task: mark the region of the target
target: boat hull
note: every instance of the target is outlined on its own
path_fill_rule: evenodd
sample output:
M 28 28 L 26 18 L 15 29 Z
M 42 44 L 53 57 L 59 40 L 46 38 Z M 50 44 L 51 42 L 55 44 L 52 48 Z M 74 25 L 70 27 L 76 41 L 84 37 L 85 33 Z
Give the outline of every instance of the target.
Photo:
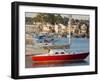
M 74 60 L 82 60 L 86 58 L 89 54 L 90 53 L 81 53 L 83 54 L 79 54 L 65 55 L 56 55 L 52 56 L 54 55 L 50 56 L 42 56 L 44 55 L 40 56 L 33 56 L 32 59 L 34 61 L 52 61 L 59 60 L 57 61 L 67 60 L 65 61 L 69 60 L 67 61 Z

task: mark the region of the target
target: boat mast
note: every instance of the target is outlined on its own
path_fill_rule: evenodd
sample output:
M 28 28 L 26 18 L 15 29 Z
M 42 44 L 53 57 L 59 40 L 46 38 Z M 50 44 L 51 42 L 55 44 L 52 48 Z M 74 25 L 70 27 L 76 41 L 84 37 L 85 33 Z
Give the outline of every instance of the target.
M 69 47 L 70 49 L 71 41 L 71 25 L 72 15 L 69 15 L 69 20 L 68 24 L 69 30 Z

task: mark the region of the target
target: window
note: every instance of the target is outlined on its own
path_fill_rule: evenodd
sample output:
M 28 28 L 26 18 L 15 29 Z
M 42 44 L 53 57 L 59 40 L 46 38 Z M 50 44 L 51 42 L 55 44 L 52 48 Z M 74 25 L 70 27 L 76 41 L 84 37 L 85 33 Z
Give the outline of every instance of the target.
M 57 52 L 55 52 L 55 54 L 60 54 Z
M 63 52 L 61 52 L 61 54 L 66 54 Z

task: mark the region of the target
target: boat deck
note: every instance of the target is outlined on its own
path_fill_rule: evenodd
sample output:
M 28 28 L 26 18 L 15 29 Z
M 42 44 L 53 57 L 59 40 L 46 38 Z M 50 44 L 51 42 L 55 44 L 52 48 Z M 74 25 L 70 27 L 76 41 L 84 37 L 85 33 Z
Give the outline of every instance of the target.
M 49 45 L 45 46 L 47 45 L 43 46 L 44 49 L 67 49 L 71 46 L 67 45 L 51 45 L 47 46 Z

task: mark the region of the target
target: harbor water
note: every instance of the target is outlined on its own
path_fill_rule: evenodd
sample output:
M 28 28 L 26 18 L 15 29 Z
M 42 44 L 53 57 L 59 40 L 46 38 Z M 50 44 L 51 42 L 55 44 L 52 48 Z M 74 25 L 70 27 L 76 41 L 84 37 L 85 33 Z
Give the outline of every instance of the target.
M 57 62 L 55 61 L 51 63 L 50 62 L 42 63 L 37 63 L 34 61 L 32 61 L 32 55 L 26 55 L 25 58 L 25 67 L 28 68 L 32 68 L 47 67 L 57 67 L 61 66 L 59 67 L 64 66 L 76 66 L 89 65 L 89 56 L 85 59 L 84 60 L 76 61 L 69 61 Z M 71 40 L 70 49 L 75 50 L 84 51 L 85 52 L 89 52 L 89 38 L 71 38 Z M 67 42 L 69 42 L 67 38 L 58 38 L 54 40 L 54 45 L 65 45 L 69 43 Z M 34 50 L 34 46 L 33 44 L 33 48 Z

